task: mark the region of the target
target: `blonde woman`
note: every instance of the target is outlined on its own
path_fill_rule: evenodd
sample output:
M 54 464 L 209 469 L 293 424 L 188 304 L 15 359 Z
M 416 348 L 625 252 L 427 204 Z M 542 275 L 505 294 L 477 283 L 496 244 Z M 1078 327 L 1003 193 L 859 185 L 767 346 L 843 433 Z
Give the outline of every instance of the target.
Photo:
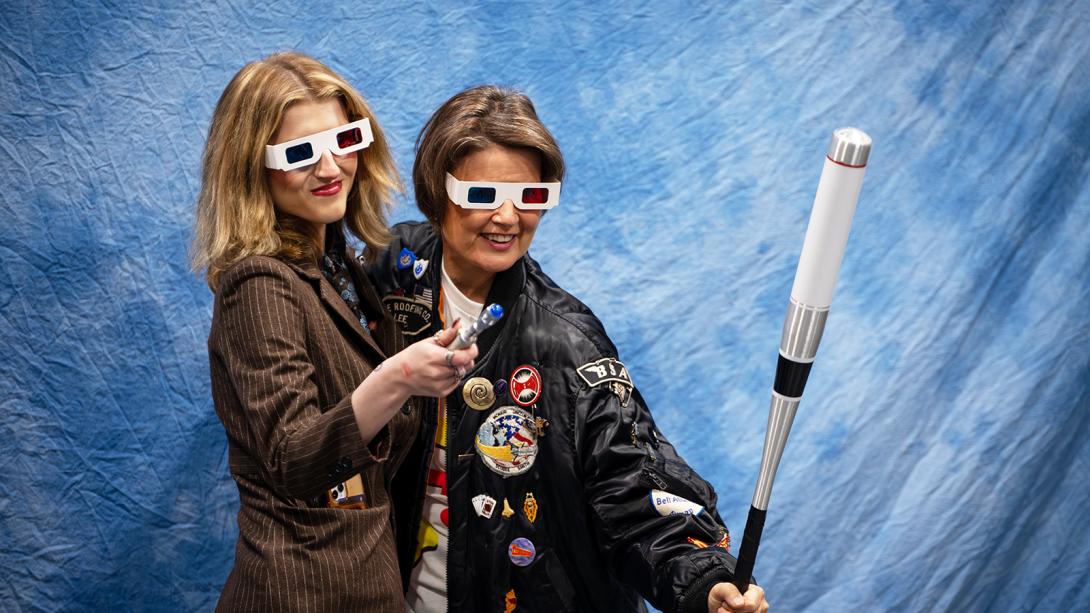
M 473 365 L 477 347 L 451 352 L 444 347 L 454 335 L 450 331 L 407 346 L 344 239 L 349 232 L 366 243 L 365 260 L 390 241 L 385 218 L 391 193 L 400 184 L 381 130 L 363 97 L 328 67 L 302 54 L 284 53 L 246 65 L 229 83 L 215 108 L 204 156 L 193 255 L 195 269 L 205 272 L 216 301 L 208 344 L 214 405 L 227 433 L 230 469 L 240 496 L 236 559 L 219 601 L 219 610 L 403 611 L 403 602 L 391 524 L 390 497 L 385 487 L 416 435 L 421 417 L 412 396 L 446 396 L 458 387 L 459 378 Z

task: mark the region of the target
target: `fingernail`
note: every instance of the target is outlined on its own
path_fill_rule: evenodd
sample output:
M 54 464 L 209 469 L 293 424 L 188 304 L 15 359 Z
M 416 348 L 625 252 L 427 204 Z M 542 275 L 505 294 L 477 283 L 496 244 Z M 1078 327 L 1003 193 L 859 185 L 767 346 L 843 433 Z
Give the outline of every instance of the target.
M 734 608 L 740 607 L 744 604 L 744 600 L 739 597 L 735 597 L 731 599 L 731 606 Z

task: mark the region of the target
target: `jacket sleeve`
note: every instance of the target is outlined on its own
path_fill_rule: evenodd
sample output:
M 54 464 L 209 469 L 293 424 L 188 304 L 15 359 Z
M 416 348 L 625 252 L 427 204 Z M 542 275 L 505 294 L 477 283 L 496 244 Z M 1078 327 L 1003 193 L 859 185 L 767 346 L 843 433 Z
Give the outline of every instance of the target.
M 384 461 L 389 452 L 389 429 L 384 427 L 368 446 L 363 443 L 355 419 L 350 394 L 331 407 L 320 407 L 312 362 L 308 356 L 306 339 L 307 313 L 300 307 L 300 297 L 290 283 L 295 274 L 281 263 L 265 258 L 251 258 L 238 264 L 224 276 L 217 297 L 217 306 L 209 345 L 211 359 L 219 361 L 230 385 L 225 386 L 234 397 L 232 414 L 221 414 L 230 437 L 254 460 L 260 464 L 273 489 L 284 496 L 308 500 L 359 472 L 367 464 Z
M 715 508 L 716 496 L 711 486 L 693 471 L 658 430 L 638 391 L 626 384 L 589 381 L 581 375 L 574 398 L 576 415 L 586 416 L 577 446 L 584 477 L 584 494 L 588 502 L 601 547 L 614 575 L 626 584 L 639 590 L 645 598 L 662 611 L 706 611 L 707 593 L 716 582 L 731 580 L 735 559 L 727 551 L 729 536 Z M 607 359 L 604 365 L 624 370 L 619 361 Z

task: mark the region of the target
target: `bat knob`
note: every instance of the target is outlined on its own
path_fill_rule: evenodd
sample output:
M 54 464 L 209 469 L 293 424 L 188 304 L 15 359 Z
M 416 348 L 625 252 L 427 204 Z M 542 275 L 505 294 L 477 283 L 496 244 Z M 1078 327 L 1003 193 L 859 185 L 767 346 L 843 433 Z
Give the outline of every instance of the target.
M 827 153 L 829 159 L 836 163 L 852 167 L 862 167 L 866 166 L 873 140 L 864 132 L 855 128 L 847 127 L 834 130 Z

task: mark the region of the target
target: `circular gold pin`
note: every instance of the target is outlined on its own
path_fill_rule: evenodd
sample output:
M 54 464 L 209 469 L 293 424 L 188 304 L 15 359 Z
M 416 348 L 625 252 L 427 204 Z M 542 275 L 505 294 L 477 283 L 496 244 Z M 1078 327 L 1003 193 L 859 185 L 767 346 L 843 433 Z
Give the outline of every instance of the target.
M 472 409 L 481 411 L 489 409 L 494 403 L 495 399 L 492 383 L 487 379 L 479 377 L 475 377 L 468 380 L 463 387 L 462 395 L 467 405 Z

